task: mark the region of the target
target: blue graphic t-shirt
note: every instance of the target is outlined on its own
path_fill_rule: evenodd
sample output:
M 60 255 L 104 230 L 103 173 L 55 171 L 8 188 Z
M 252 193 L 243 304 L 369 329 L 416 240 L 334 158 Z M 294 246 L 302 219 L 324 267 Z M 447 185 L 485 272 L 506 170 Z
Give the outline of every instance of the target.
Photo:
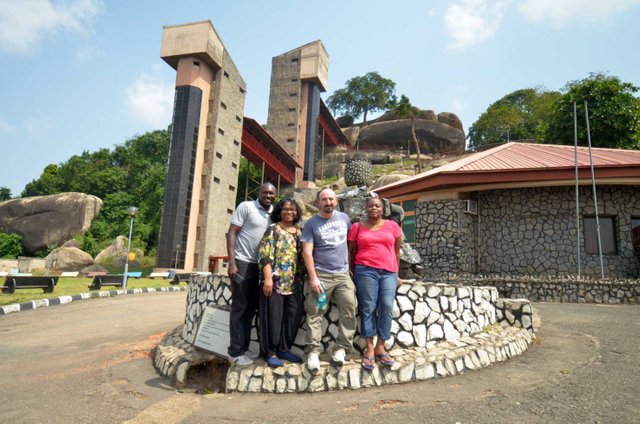
M 350 225 L 350 220 L 346 214 L 335 210 L 332 218 L 322 218 L 316 214 L 306 222 L 303 228 L 301 240 L 304 243 L 313 243 L 313 255 L 315 266 L 317 270 L 329 273 L 340 272 L 348 272 L 348 259 L 347 236 Z

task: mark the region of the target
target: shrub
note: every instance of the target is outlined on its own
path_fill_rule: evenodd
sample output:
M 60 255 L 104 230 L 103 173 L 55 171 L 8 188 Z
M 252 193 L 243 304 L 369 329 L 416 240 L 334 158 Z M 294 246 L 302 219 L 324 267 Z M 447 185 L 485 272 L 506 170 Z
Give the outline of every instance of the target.
M 17 234 L 12 234 L 0 233 L 0 258 L 7 259 L 14 259 L 24 254 L 24 248 L 22 242 L 22 237 Z

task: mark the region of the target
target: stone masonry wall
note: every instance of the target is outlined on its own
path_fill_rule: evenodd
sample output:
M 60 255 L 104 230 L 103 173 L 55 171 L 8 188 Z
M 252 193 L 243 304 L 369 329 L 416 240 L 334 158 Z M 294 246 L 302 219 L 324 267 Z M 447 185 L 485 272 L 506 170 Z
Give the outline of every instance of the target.
M 416 282 L 403 284 L 399 289 L 394 303 L 391 339 L 387 341 L 387 349 L 418 347 L 428 347 L 440 341 L 449 341 L 477 334 L 483 331 L 485 327 L 496 323 L 496 303 L 499 292 L 493 287 L 468 287 Z M 202 313 L 209 304 L 224 306 L 230 305 L 231 293 L 228 278 L 222 275 L 193 276 L 188 291 L 185 324 L 182 330 L 182 338 L 191 344 L 194 340 Z M 332 302 L 325 315 L 322 340 L 326 350 L 333 346 L 338 334 L 338 310 Z M 300 354 L 304 351 L 306 331 L 304 323 L 298 333 L 293 351 Z M 361 348 L 365 345 L 357 330 L 355 344 Z M 257 343 L 257 333 L 254 328 L 252 339 Z
M 427 277 L 451 272 L 475 272 L 476 267 L 475 262 L 476 227 L 477 223 L 475 216 L 463 213 L 464 200 L 436 200 L 419 202 L 416 209 L 416 243 L 415 247 L 423 259 L 423 264 Z
M 262 359 L 247 367 L 230 366 L 226 379 L 226 391 L 285 393 L 354 389 L 423 380 L 454 375 L 485 367 L 523 353 L 527 350 L 534 337 L 532 310 L 528 300 L 497 299 L 497 290 L 491 287 L 467 287 L 442 284 L 409 282 L 403 285 L 398 293 L 394 310 L 393 333 L 394 337 L 387 346 L 389 353 L 397 362 L 391 367 L 378 366 L 372 371 L 362 370 L 359 354 L 349 355 L 346 364 L 339 369 L 331 365 L 326 354 L 322 354 L 318 373 L 312 375 L 304 364 L 288 364 L 271 370 Z M 213 355 L 192 346 L 202 311 L 210 304 L 227 309 L 231 293 L 225 275 L 192 276 L 188 291 L 185 324 L 166 334 L 155 352 L 154 363 L 161 374 L 173 378 L 178 385 L 185 383 L 190 367 L 215 359 Z M 331 344 L 336 337 L 331 328 L 335 323 L 336 308 L 331 304 L 323 326 L 325 344 Z M 356 343 L 362 347 L 362 340 L 357 336 Z M 298 344 L 295 349 L 299 350 L 303 347 Z
M 533 275 L 567 275 L 576 274 L 575 187 L 543 187 L 480 192 L 478 200 L 479 237 L 478 244 L 478 273 L 485 274 Z M 632 242 L 631 218 L 640 216 L 640 190 L 631 186 L 598 186 L 599 215 L 614 217 L 618 252 L 614 255 L 604 255 L 605 277 L 637 278 L 640 274 L 640 261 L 633 251 Z M 581 249 L 582 275 L 600 276 L 598 255 L 586 255 L 584 244 L 584 226 L 581 218 Z M 595 213 L 590 187 L 580 187 L 580 209 L 581 215 L 591 215 Z

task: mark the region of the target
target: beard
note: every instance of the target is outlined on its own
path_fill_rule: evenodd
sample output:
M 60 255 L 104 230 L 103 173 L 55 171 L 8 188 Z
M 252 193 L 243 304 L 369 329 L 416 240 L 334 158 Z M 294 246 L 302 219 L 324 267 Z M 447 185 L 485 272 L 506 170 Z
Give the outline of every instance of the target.
M 333 212 L 334 208 L 334 206 L 332 205 L 326 205 L 323 207 L 323 211 L 326 213 L 330 213 Z

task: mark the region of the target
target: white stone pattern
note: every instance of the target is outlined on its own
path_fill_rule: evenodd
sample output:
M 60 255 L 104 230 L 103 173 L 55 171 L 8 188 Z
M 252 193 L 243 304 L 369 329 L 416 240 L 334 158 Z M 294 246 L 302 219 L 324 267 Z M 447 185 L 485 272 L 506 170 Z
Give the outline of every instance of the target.
M 498 291 L 493 287 L 468 287 L 410 281 L 403 284 L 396 297 L 391 339 L 387 341 L 386 347 L 402 365 L 391 370 L 376 370 L 368 376 L 360 368 L 360 361 L 351 361 L 351 366 L 335 373 L 330 370 L 328 358 L 324 358 L 322 377 L 308 375 L 306 368 L 289 365 L 281 369 L 271 370 L 260 359 L 249 375 L 232 367 L 228 375 L 227 390 L 291 392 L 331 390 L 409 381 L 454 374 L 462 370 L 485 365 L 525 351 L 534 334 L 531 308 L 527 300 L 498 299 Z M 231 295 L 227 276 L 221 275 L 193 276 L 188 289 L 185 323 L 166 335 L 156 352 L 155 365 L 161 374 L 174 378 L 179 384 L 184 382 L 189 367 L 212 360 L 213 356 L 192 347 L 203 310 L 209 305 L 229 308 Z M 337 337 L 339 313 L 332 301 L 323 320 L 323 343 L 327 352 L 332 348 Z M 306 327 L 303 321 L 291 351 L 303 356 Z M 455 353 L 448 352 L 446 358 L 453 355 L 459 361 L 447 362 L 437 356 L 451 348 Z M 354 342 L 356 349 L 362 349 L 364 341 L 357 333 Z M 255 325 L 252 334 L 252 344 L 258 343 Z M 496 356 L 488 362 L 485 358 L 485 350 Z M 496 344 L 507 351 L 498 354 Z M 487 345 L 481 350 L 476 350 L 479 345 Z M 506 324 L 493 325 L 506 320 Z M 287 379 L 278 383 L 280 377 Z
M 287 364 L 282 367 L 271 369 L 262 361 L 257 361 L 254 365 L 247 367 L 232 366 L 227 373 L 226 391 L 279 393 L 290 392 L 314 392 L 372 387 L 451 376 L 486 367 L 524 353 L 533 341 L 529 332 L 521 328 L 493 326 L 474 336 L 465 336 L 451 342 L 445 341 L 437 343 L 429 348 L 420 347 L 390 351 L 396 362 L 392 367 L 385 367 L 380 364 L 372 371 L 363 370 L 359 354 L 349 357 L 344 366 L 337 368 L 331 365 L 327 354 L 321 354 L 320 370 L 315 374 L 311 374 L 304 364 Z
M 445 340 L 453 340 L 481 332 L 485 327 L 496 323 L 495 303 L 498 297 L 498 290 L 493 287 L 468 287 L 410 281 L 404 283 L 398 291 L 395 302 L 397 312 L 393 318 L 392 333 L 393 342 L 388 345 L 389 349 L 398 348 L 413 348 Z M 194 276 L 188 290 L 187 301 L 187 309 L 182 336 L 188 342 L 193 343 L 202 312 L 208 304 L 226 307 L 230 305 L 230 292 L 227 277 L 222 275 Z M 322 340 L 325 349 L 331 349 L 335 343 L 338 335 L 338 323 L 339 317 L 335 304 L 331 301 L 322 326 L 323 335 Z M 304 352 L 305 316 L 292 350 L 299 355 Z M 363 347 L 364 343 L 357 330 L 355 341 L 356 346 Z M 253 341 L 257 342 L 255 323 Z

